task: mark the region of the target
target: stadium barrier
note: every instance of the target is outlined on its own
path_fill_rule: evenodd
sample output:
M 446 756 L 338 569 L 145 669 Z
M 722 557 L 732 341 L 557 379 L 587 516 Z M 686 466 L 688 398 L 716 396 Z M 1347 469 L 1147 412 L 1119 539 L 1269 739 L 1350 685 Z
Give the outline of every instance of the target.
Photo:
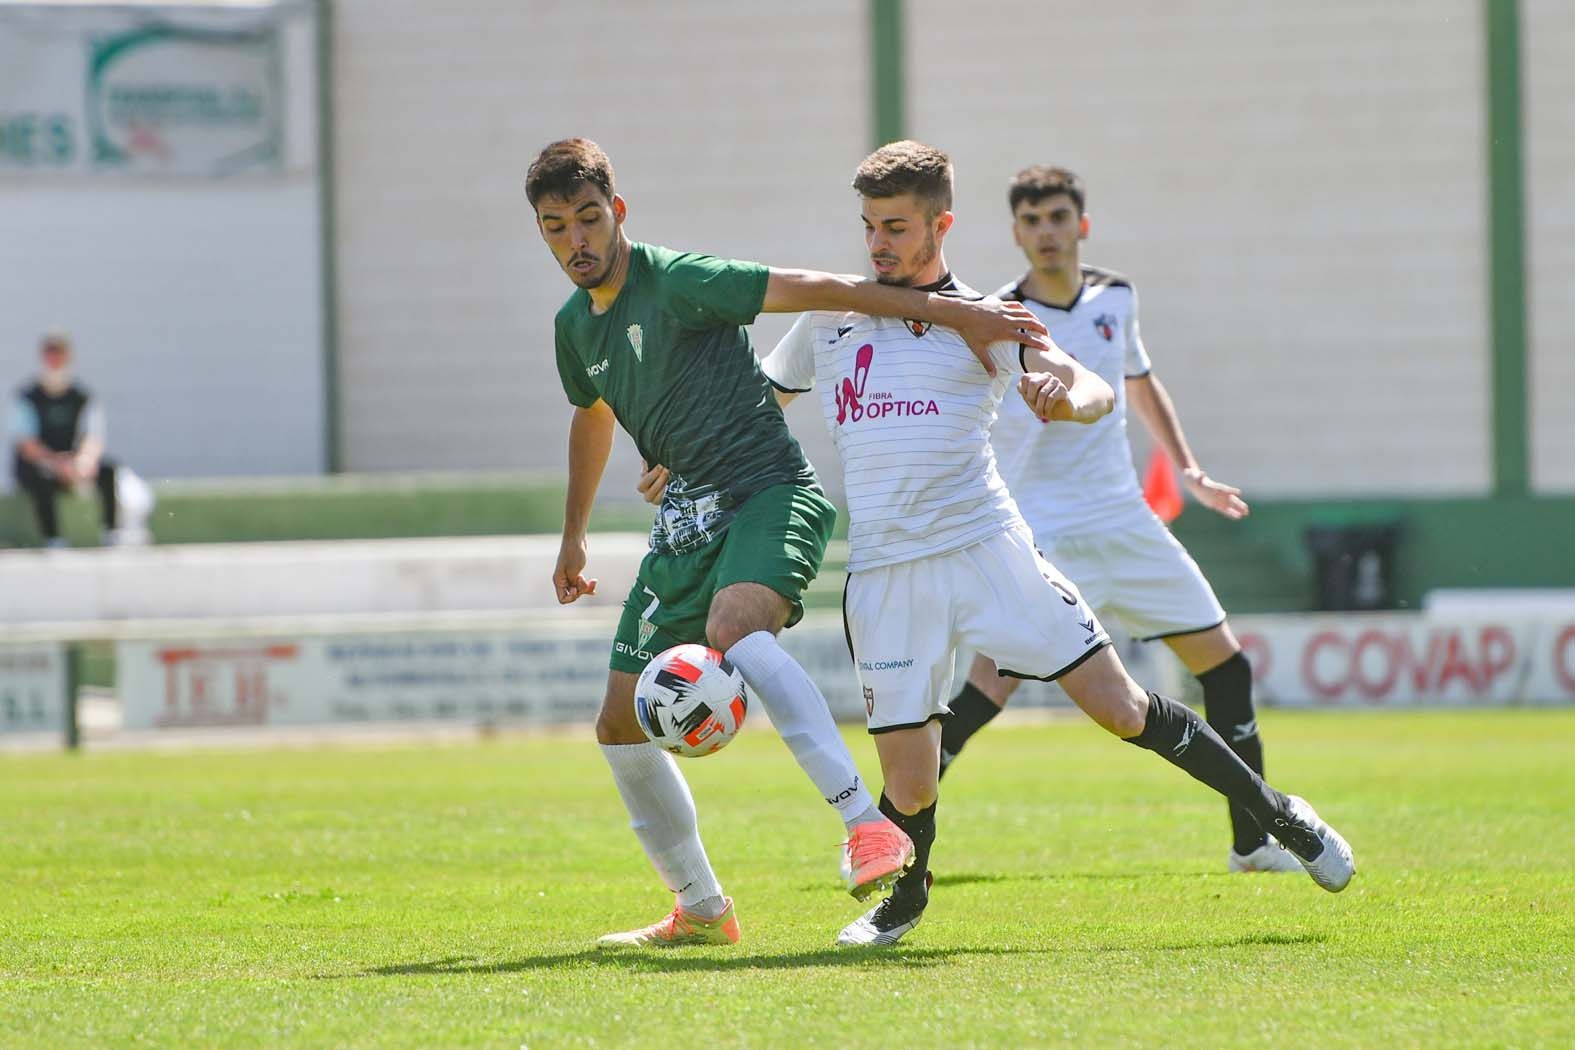
M 224 545 L 0 554 L 0 738 L 46 735 L 76 746 L 84 648 L 116 659 L 114 687 L 122 726 L 131 733 L 182 728 L 390 723 L 557 724 L 592 720 L 603 692 L 608 640 L 646 541 L 642 535 L 603 533 L 593 539 L 599 595 L 566 608 L 557 607 L 548 584 L 558 538 L 534 537 Z M 1249 615 L 1232 621 L 1253 662 L 1258 696 L 1266 706 L 1315 707 L 1505 705 L 1575 703 L 1575 599 L 1570 592 L 1472 592 L 1440 600 L 1421 613 Z M 818 583 L 805 623 L 784 634 L 784 643 L 822 686 L 837 717 L 862 723 L 864 707 L 835 604 L 835 571 Z M 1123 656 L 1139 682 L 1196 704 L 1195 685 L 1162 646 L 1123 644 Z M 1030 682 L 1012 701 L 1015 707 L 1065 705 L 1060 688 Z M 959 680 L 971 655 L 960 655 Z
M 605 610 L 601 616 L 561 617 L 550 613 L 378 615 L 203 622 L 179 621 L 83 626 L 97 637 L 115 637 L 123 729 L 132 732 L 205 727 L 290 726 L 399 722 L 534 726 L 589 722 L 600 704 L 613 617 Z M 1253 662 L 1260 702 L 1268 707 L 1325 708 L 1543 705 L 1575 703 L 1575 615 L 1471 617 L 1403 613 L 1359 615 L 1271 615 L 1240 618 L 1235 626 Z M 61 640 L 23 639 L 0 646 L 0 732 L 61 732 L 70 747 L 77 739 L 70 645 Z M 818 611 L 784 635 L 784 645 L 820 684 L 838 720 L 860 723 L 866 714 L 838 615 Z M 1157 646 L 1129 650 L 1128 661 L 1143 684 L 1186 697 L 1179 669 L 1154 660 Z M 1058 687 L 1031 685 L 1013 700 L 1016 706 L 1056 706 L 1066 702 Z M 966 673 L 968 654 L 960 655 L 958 672 Z
M 559 544 L 557 537 L 523 536 L 182 545 L 0 554 L 0 632 L 26 625 L 59 625 L 63 631 L 88 623 L 157 620 L 440 612 L 446 610 L 509 610 L 556 607 L 551 581 Z M 594 537 L 595 568 L 611 591 L 566 611 L 571 617 L 594 605 L 617 604 L 630 585 L 648 544 L 643 534 L 609 533 Z
M 1396 706 L 1543 705 L 1575 702 L 1575 608 L 1503 615 L 1469 612 L 1251 616 L 1234 621 L 1237 633 L 1253 665 L 1257 697 L 1268 706 Z

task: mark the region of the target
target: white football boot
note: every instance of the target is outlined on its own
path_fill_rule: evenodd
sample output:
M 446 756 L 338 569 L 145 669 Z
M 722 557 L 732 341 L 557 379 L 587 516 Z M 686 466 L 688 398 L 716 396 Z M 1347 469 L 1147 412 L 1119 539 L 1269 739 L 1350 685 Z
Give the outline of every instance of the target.
M 928 902 L 929 889 L 933 884 L 933 873 L 925 872 L 925 899 L 916 905 L 910 901 L 898 902 L 894 896 L 886 898 L 869 911 L 842 930 L 835 941 L 838 946 L 881 946 L 894 944 L 919 924 Z
M 1347 886 L 1356 870 L 1352 849 L 1343 837 L 1319 817 L 1311 805 L 1302 797 L 1291 795 L 1289 799 L 1292 821 L 1279 836 L 1282 842 L 1293 841 L 1297 838 L 1306 839 L 1308 831 L 1320 841 L 1322 847 L 1310 858 L 1299 855 L 1287 845 L 1287 851 L 1296 856 L 1309 875 L 1323 888 L 1331 892 L 1339 892 Z
M 1233 873 L 1301 873 L 1304 869 L 1300 860 L 1270 835 L 1264 844 L 1246 854 L 1240 854 L 1231 849 L 1228 855 L 1228 872 Z

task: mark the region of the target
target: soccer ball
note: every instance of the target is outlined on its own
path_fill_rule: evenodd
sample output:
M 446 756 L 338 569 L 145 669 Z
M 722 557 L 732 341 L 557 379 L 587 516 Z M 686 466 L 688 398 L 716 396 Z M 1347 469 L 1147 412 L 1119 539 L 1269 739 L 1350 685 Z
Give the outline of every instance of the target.
M 743 723 L 748 704 L 742 675 L 719 651 L 699 644 L 683 644 L 666 650 L 652 659 L 640 676 L 635 691 L 636 716 L 644 732 L 655 744 L 679 756 L 695 757 L 713 754 L 732 740 Z

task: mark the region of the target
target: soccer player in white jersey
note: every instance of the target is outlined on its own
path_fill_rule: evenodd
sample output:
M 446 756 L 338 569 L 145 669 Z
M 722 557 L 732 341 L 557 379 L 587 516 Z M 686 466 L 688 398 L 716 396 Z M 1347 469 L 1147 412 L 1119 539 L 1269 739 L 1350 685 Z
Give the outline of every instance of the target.
M 1117 619 L 1139 640 L 1162 639 L 1203 686 L 1205 719 L 1258 775 L 1265 771 L 1252 696 L 1252 671 L 1213 591 L 1193 559 L 1143 501 L 1125 428 L 1128 403 L 1160 446 L 1182 467 L 1187 488 L 1199 503 L 1233 520 L 1248 514 L 1240 490 L 1211 479 L 1189 446 L 1168 393 L 1153 371 L 1140 334 L 1136 291 L 1125 276 L 1080 264 L 1080 245 L 1090 232 L 1083 181 L 1065 168 L 1034 166 L 1017 173 L 1009 187 L 1014 239 L 1029 262 L 1028 272 L 996 294 L 1025 304 L 1046 324 L 1059 347 L 1106 380 L 1116 391 L 1115 411 L 1090 427 L 1043 426 L 1022 404 L 1006 403 L 991 434 L 1002 472 L 1041 550 L 1076 582 L 1100 616 Z M 966 684 L 953 700 L 942 743 L 943 774 L 969 739 L 1002 709 L 1020 681 L 1000 675 L 990 659 L 977 655 Z M 1300 871 L 1301 866 L 1241 806 L 1229 806 L 1233 840 L 1226 866 L 1231 872 Z
M 1270 788 L 1189 707 L 1139 688 L 1127 674 L 1091 608 L 1071 582 L 1035 549 L 1032 536 L 997 471 L 988 433 L 1008 383 L 1014 380 L 1026 404 L 1052 427 L 1094 422 L 1112 409 L 1115 394 L 1105 381 L 1064 354 L 1003 343 L 992 346 L 996 374 L 984 374 L 955 331 L 922 323 L 848 313 L 804 313 L 761 366 L 782 400 L 819 386 L 821 406 L 842 460 L 849 513 L 849 575 L 844 596 L 845 623 L 885 781 L 879 809 L 913 838 L 916 860 L 885 900 L 841 932 L 838 944 L 891 944 L 917 925 L 928 902 L 941 738 L 957 647 L 967 645 L 997 660 L 1006 673 L 1061 682 L 1074 701 L 1107 731 L 1157 753 L 1245 808 L 1264 827 L 1273 828 L 1322 887 L 1338 892 L 1355 872 L 1349 847 L 1303 800 Z M 977 298 L 951 276 L 941 246 L 951 225 L 952 167 L 945 153 L 920 143 L 899 141 L 877 150 L 859 166 L 852 185 L 860 195 L 869 255 L 879 282 Z

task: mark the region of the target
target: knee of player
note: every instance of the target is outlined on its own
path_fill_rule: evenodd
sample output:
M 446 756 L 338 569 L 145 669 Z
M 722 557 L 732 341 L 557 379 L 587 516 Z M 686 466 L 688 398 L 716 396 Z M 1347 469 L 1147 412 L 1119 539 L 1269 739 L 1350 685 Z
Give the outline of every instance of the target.
M 639 741 L 630 739 L 634 733 L 639 733 L 639 739 L 645 739 L 636 723 L 633 734 L 631 728 L 625 721 L 614 716 L 603 710 L 598 716 L 595 723 L 595 733 L 598 744 L 625 744 Z
M 1102 677 L 1095 682 L 1081 683 L 1073 698 L 1081 708 L 1103 728 L 1117 736 L 1126 739 L 1139 735 L 1143 730 L 1147 713 L 1147 697 L 1125 674 L 1115 674 Z
M 628 695 L 610 688 L 604 700 L 595 722 L 596 740 L 602 744 L 630 744 L 643 742 L 647 739 L 635 716 L 632 692 Z
M 619 742 L 614 738 L 617 734 L 617 727 L 604 711 L 598 715 L 594 725 L 595 736 L 598 744 L 611 744 Z
M 741 618 L 726 613 L 714 614 L 707 620 L 706 633 L 709 644 L 714 648 L 724 653 L 740 640 L 759 629 L 758 625 L 745 623 Z
M 1109 727 L 1114 734 L 1123 739 L 1131 739 L 1141 734 L 1145 728 L 1148 704 L 1147 696 L 1139 691 L 1133 689 L 1116 707 Z
M 888 780 L 883 789 L 886 798 L 899 812 L 911 816 L 936 803 L 938 796 L 937 778 L 914 777 Z

